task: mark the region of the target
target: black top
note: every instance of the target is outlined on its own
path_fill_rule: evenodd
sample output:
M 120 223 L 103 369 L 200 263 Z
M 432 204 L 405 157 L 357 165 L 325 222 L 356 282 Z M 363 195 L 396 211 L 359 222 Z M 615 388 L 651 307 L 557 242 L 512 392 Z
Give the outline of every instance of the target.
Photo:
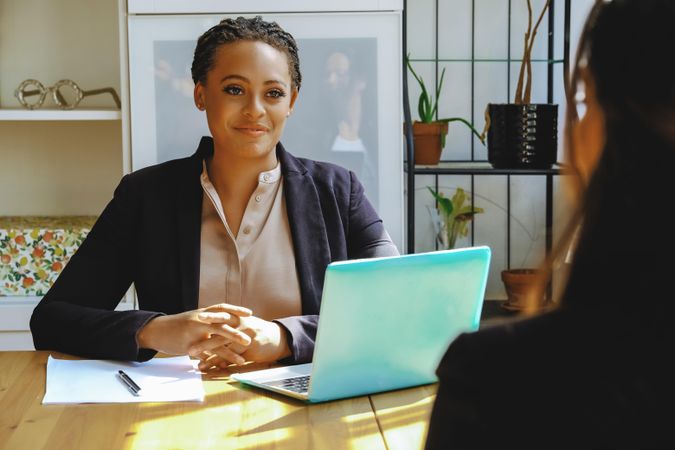
M 439 388 L 431 418 L 426 449 L 497 448 L 635 448 L 675 448 L 675 435 L 672 431 L 675 403 L 675 373 L 671 359 L 675 338 L 674 327 L 669 323 L 672 318 L 657 312 L 587 306 L 583 309 L 566 307 L 534 318 L 489 327 L 474 333 L 461 335 L 449 348 L 438 368 Z

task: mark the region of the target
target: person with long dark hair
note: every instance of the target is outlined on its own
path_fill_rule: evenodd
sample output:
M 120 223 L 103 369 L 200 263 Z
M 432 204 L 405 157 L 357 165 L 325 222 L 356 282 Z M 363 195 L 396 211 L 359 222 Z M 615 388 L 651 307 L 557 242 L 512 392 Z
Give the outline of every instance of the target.
M 437 370 L 440 381 L 431 417 L 426 444 L 427 449 L 488 448 L 675 448 L 675 435 L 671 432 L 675 391 L 675 373 L 670 357 L 675 347 L 675 300 L 672 294 L 673 264 L 669 262 L 675 251 L 675 216 L 668 212 L 675 189 L 672 175 L 675 168 L 675 69 L 671 61 L 675 39 L 675 0 L 617 0 L 596 2 L 588 16 L 580 41 L 571 79 L 567 87 L 566 154 L 569 170 L 564 178 L 576 207 L 570 222 L 544 268 L 544 276 L 529 300 L 533 310 L 552 275 L 569 262 L 562 288 L 550 307 L 525 317 L 459 336 L 450 346 Z

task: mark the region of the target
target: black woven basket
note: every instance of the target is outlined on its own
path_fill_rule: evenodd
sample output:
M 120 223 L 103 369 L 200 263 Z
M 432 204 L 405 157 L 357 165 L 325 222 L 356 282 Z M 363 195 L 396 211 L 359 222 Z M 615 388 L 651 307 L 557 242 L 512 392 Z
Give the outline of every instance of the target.
M 488 140 L 488 160 L 494 168 L 505 169 L 532 168 L 541 169 L 549 169 L 557 160 L 557 138 L 558 104 L 489 104 L 488 109 L 490 120 L 490 125 L 487 136 Z

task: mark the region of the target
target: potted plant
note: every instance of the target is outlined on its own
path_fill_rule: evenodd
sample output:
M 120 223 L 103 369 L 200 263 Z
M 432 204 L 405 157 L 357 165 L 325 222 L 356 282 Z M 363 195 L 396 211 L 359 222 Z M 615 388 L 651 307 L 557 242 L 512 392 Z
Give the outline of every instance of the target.
M 409 57 L 406 57 L 406 65 L 421 88 L 421 92 L 418 101 L 418 110 L 419 120 L 412 123 L 415 155 L 415 164 L 426 165 L 435 165 L 439 162 L 442 150 L 445 145 L 449 122 L 457 121 L 463 123 L 484 143 L 484 137 L 473 126 L 470 122 L 463 118 L 459 117 L 444 118 L 440 119 L 436 118 L 438 110 L 438 100 L 440 96 L 444 80 L 445 68 L 441 72 L 440 79 L 435 91 L 435 97 L 430 95 L 423 80 L 412 68 Z
M 468 223 L 474 218 L 475 214 L 485 212 L 482 208 L 476 207 L 469 204 L 465 205 L 467 198 L 465 191 L 461 188 L 456 188 L 454 195 L 450 198 L 446 197 L 442 192 L 438 192 L 427 186 L 427 188 L 435 199 L 437 203 L 436 217 L 439 219 L 434 221 L 437 236 L 437 240 L 442 247 L 446 249 L 454 249 L 458 237 L 463 237 L 468 235 Z
M 501 271 L 501 278 L 507 294 L 507 300 L 500 305 L 508 311 L 520 312 L 531 306 L 535 306 L 539 307 L 545 305 L 545 298 L 538 298 L 535 305 L 528 305 L 528 297 L 533 294 L 532 291 L 538 278 L 542 276 L 540 269 L 532 268 L 517 268 L 513 269 L 506 269 Z
M 537 31 L 545 13 L 549 9 L 551 0 L 547 0 L 533 29 L 532 24 L 532 8 L 530 0 L 527 0 L 528 16 L 528 27 L 524 37 L 524 48 L 515 95 L 514 102 L 505 104 L 488 104 L 486 115 L 486 125 L 488 145 L 488 160 L 494 168 L 533 168 L 548 169 L 556 162 L 557 150 L 557 104 L 531 104 L 532 75 L 531 62 L 532 50 Z

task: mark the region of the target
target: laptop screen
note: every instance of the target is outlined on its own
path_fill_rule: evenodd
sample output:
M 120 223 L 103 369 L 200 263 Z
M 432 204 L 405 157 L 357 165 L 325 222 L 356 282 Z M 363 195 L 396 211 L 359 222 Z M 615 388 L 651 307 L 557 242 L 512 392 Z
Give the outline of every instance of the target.
M 461 333 L 478 329 L 486 284 L 490 258 L 490 248 L 483 246 L 389 257 L 335 262 L 327 267 L 314 354 L 312 376 L 309 394 L 311 400 L 318 401 L 436 382 L 435 371 L 450 342 Z

